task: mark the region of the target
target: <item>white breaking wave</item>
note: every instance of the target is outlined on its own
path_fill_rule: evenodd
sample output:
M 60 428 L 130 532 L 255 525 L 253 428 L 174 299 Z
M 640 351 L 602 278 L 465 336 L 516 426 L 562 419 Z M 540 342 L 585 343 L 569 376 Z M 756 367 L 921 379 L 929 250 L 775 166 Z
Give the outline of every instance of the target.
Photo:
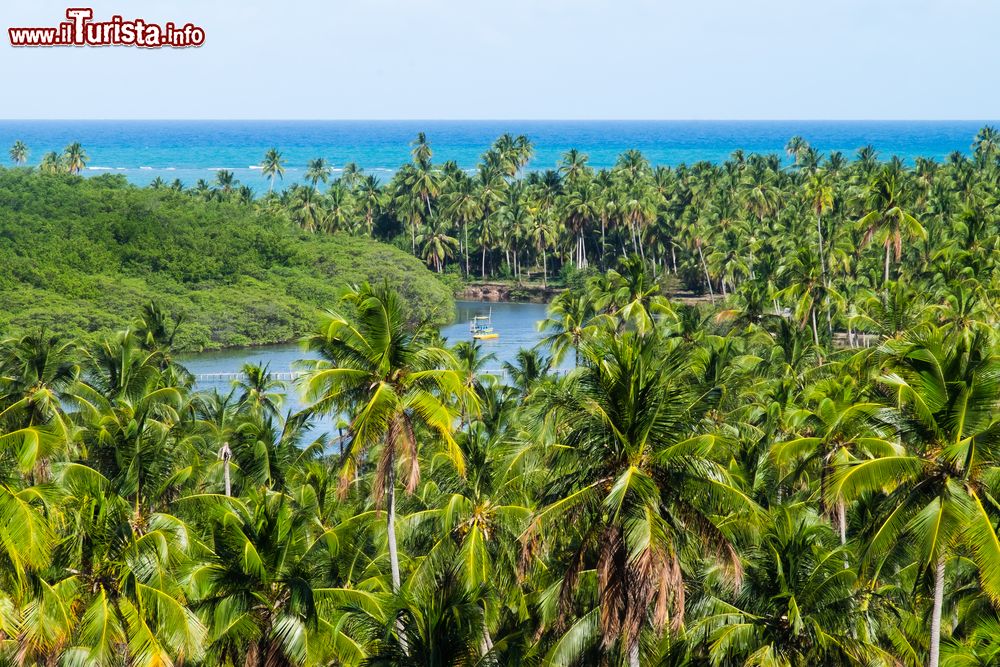
M 154 168 L 150 166 L 140 166 L 139 169 L 142 170 L 153 170 Z
M 99 171 L 108 170 L 112 170 L 112 167 L 96 166 L 91 166 L 86 168 L 88 169 L 86 170 L 94 170 Z

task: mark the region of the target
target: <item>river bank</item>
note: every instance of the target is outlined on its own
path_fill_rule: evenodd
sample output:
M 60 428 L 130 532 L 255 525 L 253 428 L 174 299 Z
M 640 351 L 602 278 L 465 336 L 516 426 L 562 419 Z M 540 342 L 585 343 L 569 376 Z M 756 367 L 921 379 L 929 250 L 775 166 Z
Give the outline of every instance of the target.
M 514 282 L 491 281 L 487 282 L 468 283 L 455 292 L 455 299 L 461 301 L 526 303 L 546 304 L 565 289 L 526 283 L 520 284 Z

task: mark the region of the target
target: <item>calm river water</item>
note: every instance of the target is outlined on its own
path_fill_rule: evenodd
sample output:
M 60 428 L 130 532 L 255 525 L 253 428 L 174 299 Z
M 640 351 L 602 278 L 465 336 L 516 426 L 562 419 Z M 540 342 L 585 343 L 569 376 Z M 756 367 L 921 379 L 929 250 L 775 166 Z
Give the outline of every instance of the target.
M 485 351 L 495 353 L 496 359 L 488 364 L 489 369 L 500 369 L 504 361 L 512 361 L 519 349 L 533 347 L 543 338 L 537 329 L 537 323 L 545 318 L 547 305 L 543 304 L 523 303 L 487 303 L 458 301 L 456 305 L 456 322 L 441 329 L 441 333 L 450 344 L 470 338 L 468 321 L 475 315 L 487 315 L 491 313 L 494 328 L 501 336 L 497 339 L 480 342 Z M 296 343 L 206 352 L 182 357 L 178 360 L 192 373 L 198 375 L 217 373 L 238 373 L 245 363 L 268 364 L 272 373 L 287 373 L 294 370 L 294 362 L 315 357 Z M 202 380 L 198 382 L 197 389 L 217 389 L 221 392 L 229 391 L 231 380 Z M 298 393 L 290 384 L 283 409 L 297 411 L 303 406 Z

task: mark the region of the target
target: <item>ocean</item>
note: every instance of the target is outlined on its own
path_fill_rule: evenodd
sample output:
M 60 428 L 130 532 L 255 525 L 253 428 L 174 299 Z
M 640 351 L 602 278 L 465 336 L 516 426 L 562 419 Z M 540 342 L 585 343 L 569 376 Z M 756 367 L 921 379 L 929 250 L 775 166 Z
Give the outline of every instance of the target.
M 279 188 L 302 180 L 308 160 L 321 156 L 331 162 L 336 172 L 352 161 L 385 183 L 409 156 L 410 143 L 419 131 L 425 132 L 434 152 L 434 162 L 453 160 L 462 168 L 471 170 L 494 139 L 505 132 L 528 135 L 535 147 L 535 156 L 527 168 L 542 170 L 556 167 L 565 152 L 573 147 L 587 154 L 593 168 L 611 167 L 621 152 L 638 148 L 653 164 L 672 166 L 699 161 L 723 162 L 734 150 L 784 155 L 787 139 L 798 134 L 821 152 L 840 151 L 849 157 L 866 144 L 874 145 L 883 160 L 895 155 L 910 163 L 919 156 L 942 160 L 955 151 L 968 153 L 977 130 L 995 121 L 336 121 L 0 121 L 0 148 L 5 162 L 8 148 L 18 139 L 30 148 L 29 163 L 36 165 L 46 151 L 61 151 L 69 142 L 80 141 L 89 157 L 86 174 L 120 173 L 141 186 L 159 177 L 168 182 L 178 179 L 192 187 L 199 178 L 212 182 L 218 169 L 232 170 L 239 181 L 261 192 L 269 187 L 258 166 L 265 151 L 274 146 L 283 153 L 287 169 Z

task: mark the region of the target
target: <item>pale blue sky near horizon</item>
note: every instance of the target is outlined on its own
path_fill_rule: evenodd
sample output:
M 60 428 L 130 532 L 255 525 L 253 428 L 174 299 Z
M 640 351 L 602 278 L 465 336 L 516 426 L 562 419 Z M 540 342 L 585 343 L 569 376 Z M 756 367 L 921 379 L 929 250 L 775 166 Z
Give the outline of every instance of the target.
M 0 84 L 5 92 L 0 117 L 30 119 L 746 119 L 980 119 L 1000 116 L 1000 90 L 994 32 L 1000 21 L 1000 4 L 989 0 L 307 0 L 225 2 L 221 0 L 6 0 L 1 9 L 3 36 L 0 52 Z M 116 14 L 156 22 L 194 23 L 206 29 L 206 45 L 194 49 L 82 48 L 12 48 L 6 36 L 7 27 L 57 25 L 68 6 L 93 6 L 96 21 Z

